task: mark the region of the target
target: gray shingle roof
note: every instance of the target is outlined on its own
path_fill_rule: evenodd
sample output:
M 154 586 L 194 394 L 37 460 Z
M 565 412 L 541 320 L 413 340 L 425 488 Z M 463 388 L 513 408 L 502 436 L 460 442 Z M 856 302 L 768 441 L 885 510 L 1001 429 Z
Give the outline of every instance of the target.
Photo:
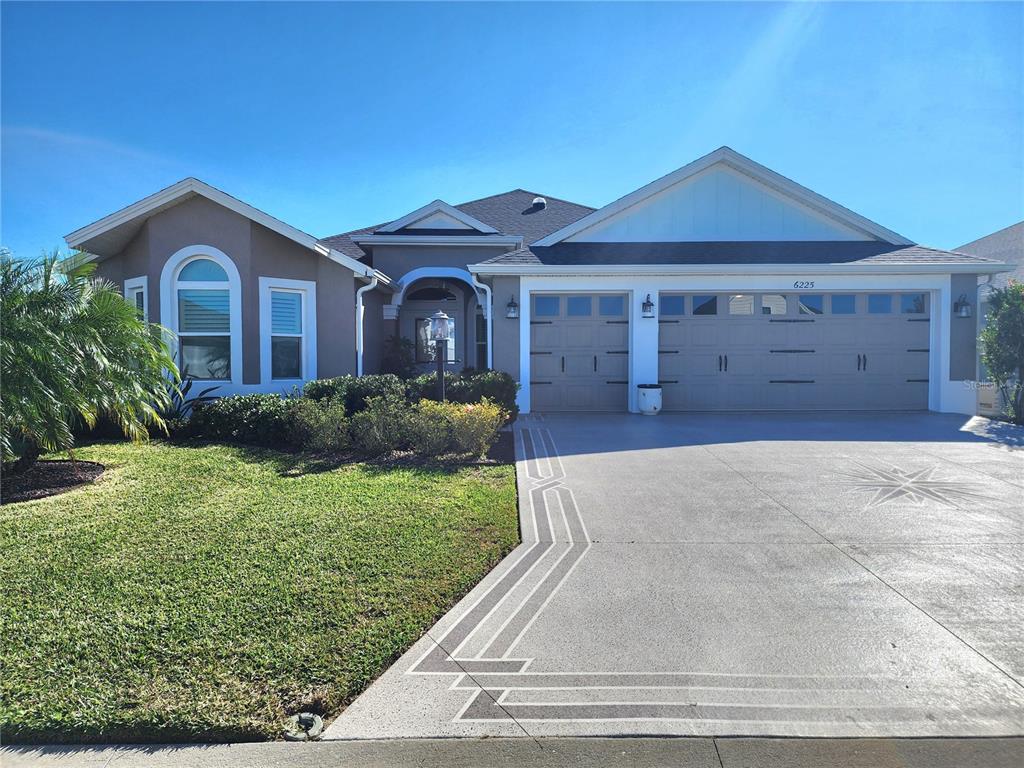
M 531 243 L 593 212 L 593 208 L 521 189 L 511 191 L 467 202 L 454 207 L 507 235 L 522 236 L 525 243 Z M 367 254 L 353 241 L 352 236 L 369 234 L 389 223 L 385 222 L 372 226 L 322 239 L 326 245 L 352 257 L 361 258 Z M 533 198 L 544 197 L 547 203 L 544 208 L 533 207 Z M 424 234 L 421 230 L 415 234 Z
M 903 246 L 875 241 L 827 242 L 785 241 L 745 241 L 737 242 L 589 243 L 562 243 L 547 247 L 525 247 L 491 259 L 483 263 L 509 265 L 602 265 L 635 264 L 690 265 L 701 264 L 824 264 L 847 263 L 882 264 L 990 264 L 993 259 L 917 245 Z
M 1016 265 L 1016 269 L 1010 272 L 993 275 L 989 284 L 993 287 L 1005 287 L 1010 279 L 1024 283 L 1024 221 L 1023 221 L 959 247 L 957 251 L 989 258 L 996 261 Z

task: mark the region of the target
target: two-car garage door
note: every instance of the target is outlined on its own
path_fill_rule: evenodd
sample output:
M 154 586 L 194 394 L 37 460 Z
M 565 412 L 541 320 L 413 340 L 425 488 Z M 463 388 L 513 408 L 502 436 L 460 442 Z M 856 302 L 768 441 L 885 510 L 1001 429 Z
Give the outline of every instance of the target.
M 658 378 L 663 388 L 663 406 L 666 411 L 789 410 L 920 410 L 928 408 L 929 344 L 929 299 L 927 293 L 663 293 L 658 297 L 659 333 Z M 628 406 L 630 334 L 627 294 L 621 293 L 532 294 L 531 299 L 531 406 L 536 411 L 625 411 Z
M 664 294 L 660 295 L 659 332 L 659 380 L 663 387 L 664 410 L 766 410 L 781 409 L 899 410 L 928 408 L 929 310 L 927 293 L 745 294 Z

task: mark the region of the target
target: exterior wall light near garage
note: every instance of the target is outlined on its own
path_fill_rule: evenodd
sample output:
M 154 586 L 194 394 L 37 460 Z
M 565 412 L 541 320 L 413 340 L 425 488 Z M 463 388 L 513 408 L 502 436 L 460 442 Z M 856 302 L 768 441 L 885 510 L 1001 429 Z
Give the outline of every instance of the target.
M 655 306 L 651 298 L 650 294 L 648 294 L 645 300 L 642 304 L 642 318 L 654 318 L 655 314 L 654 310 Z
M 519 306 L 514 297 L 512 296 L 506 306 L 506 318 L 511 319 L 519 319 Z
M 962 293 L 958 299 L 953 303 L 953 312 L 955 316 L 962 318 L 970 318 L 972 315 L 972 306 L 966 295 Z

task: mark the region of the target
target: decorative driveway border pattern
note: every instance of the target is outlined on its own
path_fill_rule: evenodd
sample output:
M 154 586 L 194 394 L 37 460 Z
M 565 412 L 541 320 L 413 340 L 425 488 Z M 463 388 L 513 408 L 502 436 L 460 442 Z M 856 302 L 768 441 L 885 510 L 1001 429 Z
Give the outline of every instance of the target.
M 587 667 L 565 651 L 579 635 L 578 621 L 561 626 L 544 612 L 580 567 L 597 540 L 591 538 L 572 483 L 587 479 L 569 475 L 549 425 L 565 427 L 559 420 L 524 417 L 515 429 L 523 543 L 326 731 L 326 738 L 452 735 L 600 735 L 604 734 L 854 736 L 1007 735 L 1024 733 L 1024 689 L 1019 682 L 781 502 L 775 502 L 799 521 L 803 535 L 788 533 L 789 541 L 854 574 L 849 601 L 876 600 L 875 611 L 903 610 L 894 634 L 922 635 L 921 649 L 932 649 L 935 658 L 917 656 L 886 662 L 905 666 L 890 674 L 876 663 L 868 674 L 856 666 L 847 674 L 813 661 L 802 668 L 800 659 L 772 659 L 767 669 L 751 672 L 738 665 L 705 664 L 699 669 L 670 670 L 663 659 L 640 671 L 630 659 L 619 659 L 628 671 Z M 836 495 L 855 493 L 865 513 L 889 505 L 902 510 L 932 503 L 959 511 L 962 506 L 997 501 L 978 481 L 953 477 L 932 460 L 928 467 L 901 468 L 892 461 L 830 456 L 828 467 L 846 466 L 844 471 L 828 471 Z M 524 640 L 541 615 L 563 643 L 557 654 L 544 654 L 541 642 L 539 654 L 523 652 Z M 681 439 L 675 449 L 702 450 L 745 480 L 724 451 L 712 450 L 699 439 Z M 575 454 L 615 454 L 597 443 L 585 448 L 586 438 L 575 438 Z M 572 582 L 577 591 L 599 566 L 596 562 Z M 741 542 L 745 546 L 779 557 L 770 544 Z M 582 593 L 599 608 L 596 585 Z M 635 643 L 645 643 L 644 626 L 636 626 Z M 554 614 L 564 610 L 571 596 L 559 602 Z M 641 660 L 649 657 L 648 649 L 636 648 Z M 657 443 L 653 450 L 674 448 Z

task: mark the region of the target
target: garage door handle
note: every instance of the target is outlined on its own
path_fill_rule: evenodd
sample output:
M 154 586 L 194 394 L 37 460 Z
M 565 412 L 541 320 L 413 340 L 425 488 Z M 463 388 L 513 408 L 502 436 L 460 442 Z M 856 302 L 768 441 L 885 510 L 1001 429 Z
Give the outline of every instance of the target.
M 724 357 L 725 366 L 725 370 L 727 373 L 728 369 L 728 357 L 726 354 Z
M 561 359 L 561 372 L 564 373 L 565 369 L 565 363 L 564 356 L 562 356 Z
M 596 354 L 593 358 L 593 369 L 595 373 L 597 370 L 597 357 Z
M 860 354 L 858 354 L 857 357 L 857 369 L 859 372 L 862 368 L 862 359 Z
M 866 354 L 863 354 L 863 370 L 866 371 L 867 369 L 867 359 L 868 359 Z
M 721 373 L 722 369 L 722 355 L 718 355 L 718 369 Z

